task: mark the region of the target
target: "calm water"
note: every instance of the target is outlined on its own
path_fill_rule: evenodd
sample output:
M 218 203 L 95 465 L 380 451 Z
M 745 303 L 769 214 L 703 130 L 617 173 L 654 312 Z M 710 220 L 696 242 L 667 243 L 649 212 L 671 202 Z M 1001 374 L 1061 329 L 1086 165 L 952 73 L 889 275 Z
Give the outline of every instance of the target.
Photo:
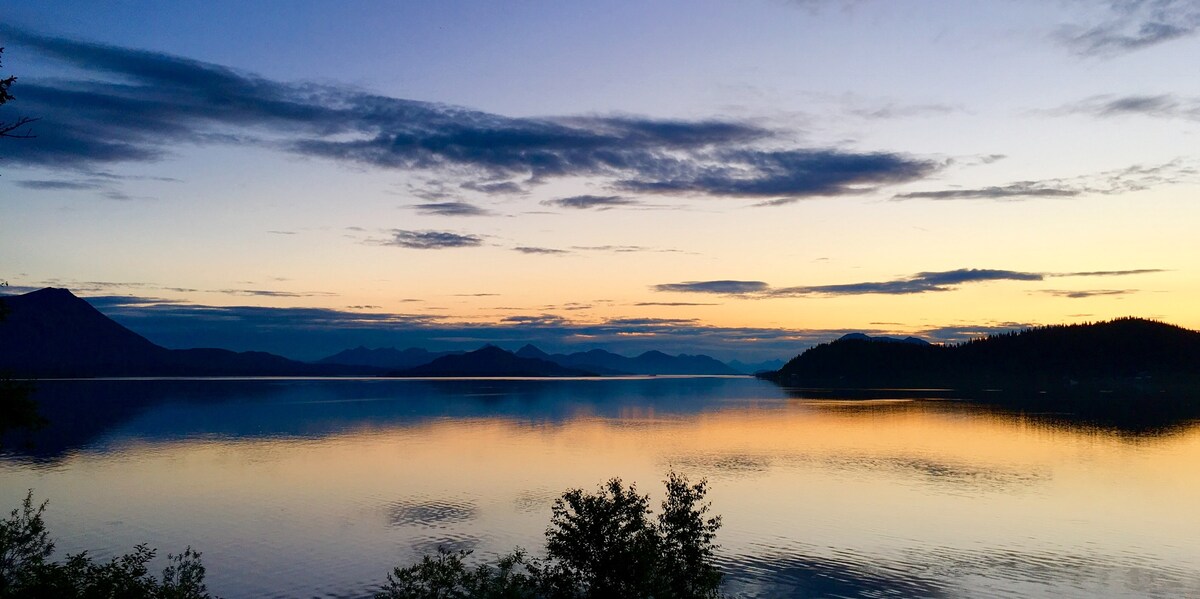
M 472 549 L 484 559 L 517 546 L 539 548 L 553 499 L 569 486 L 591 488 L 616 475 L 659 498 L 662 478 L 672 468 L 710 481 L 713 509 L 725 518 L 719 539 L 729 594 L 744 597 L 1200 597 L 1200 409 L 1077 410 L 1070 406 L 1034 412 L 903 393 L 882 393 L 871 399 L 810 398 L 749 378 L 654 378 L 627 380 L 540 380 L 410 381 L 389 380 L 113 381 L 42 382 L 38 394 L 54 424 L 27 447 L 0 457 L 0 503 L 15 508 L 28 488 L 51 501 L 46 518 L 61 550 L 111 556 L 144 541 L 164 553 L 191 545 L 203 552 L 211 590 L 227 598 L 368 596 L 390 569 L 442 546 Z

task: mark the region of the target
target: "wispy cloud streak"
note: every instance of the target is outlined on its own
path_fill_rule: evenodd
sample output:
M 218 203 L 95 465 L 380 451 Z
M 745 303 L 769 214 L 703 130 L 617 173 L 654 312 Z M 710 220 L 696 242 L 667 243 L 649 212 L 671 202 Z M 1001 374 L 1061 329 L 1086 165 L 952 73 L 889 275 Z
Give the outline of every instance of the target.
M 772 298 L 864 295 L 906 295 L 950 291 L 966 284 L 995 281 L 1042 281 L 1048 278 L 1075 277 L 1106 277 L 1148 274 L 1164 272 L 1160 269 L 1145 269 L 1050 273 L 989 269 L 963 268 L 957 270 L 921 272 L 910 276 L 884 281 L 874 281 L 839 284 L 783 287 L 777 288 L 760 281 L 717 280 L 713 281 L 693 281 L 655 285 L 652 289 L 662 292 L 698 293 L 745 297 L 759 299 Z

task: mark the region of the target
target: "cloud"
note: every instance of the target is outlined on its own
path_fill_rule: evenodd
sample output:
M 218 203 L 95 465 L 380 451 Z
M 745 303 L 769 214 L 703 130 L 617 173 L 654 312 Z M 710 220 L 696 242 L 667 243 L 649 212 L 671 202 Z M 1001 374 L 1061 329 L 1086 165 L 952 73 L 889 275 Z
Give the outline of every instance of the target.
M 995 186 L 971 189 L 957 189 L 903 193 L 894 195 L 893 200 L 918 199 L 950 200 L 965 199 L 1009 199 L 1047 197 L 1076 197 L 1082 192 L 1075 189 L 1067 189 L 1060 187 L 1046 186 L 1037 182 L 1024 181 L 1001 186 Z
M 421 231 L 401 230 L 397 229 L 392 231 L 393 237 L 389 240 L 383 241 L 382 244 L 411 249 L 442 249 L 466 247 L 476 247 L 483 245 L 483 239 L 477 235 L 461 234 L 443 231 L 435 231 L 427 230 Z
M 541 204 L 551 206 L 576 209 L 597 209 L 604 210 L 620 206 L 636 205 L 641 202 L 625 197 L 612 195 L 607 196 L 587 195 L 580 195 L 543 201 Z
M 1164 272 L 1160 269 L 1145 269 L 1051 273 L 988 269 L 965 268 L 953 270 L 921 272 L 905 277 L 884 281 L 875 281 L 841 284 L 774 288 L 762 281 L 733 281 L 729 280 L 689 282 L 654 285 L 653 290 L 664 292 L 706 293 L 741 296 L 758 299 L 796 297 L 862 295 L 878 294 L 885 295 L 906 295 L 953 290 L 965 284 L 993 281 L 1042 281 L 1048 278 L 1128 276 Z
M 1080 299 L 1101 296 L 1114 296 L 1130 294 L 1136 291 L 1131 289 L 1122 289 L 1120 290 L 1043 290 L 1042 293 L 1054 296 L 1075 299 Z
M 1108 0 L 1105 4 L 1104 17 L 1088 25 L 1072 25 L 1061 28 L 1057 33 L 1057 39 L 1078 55 L 1109 57 L 1157 45 L 1162 43 L 1195 35 L 1200 28 L 1200 5 L 1193 0 Z
M 38 190 L 94 190 L 103 186 L 95 182 L 72 180 L 21 180 L 14 183 L 23 189 Z
M 700 160 L 684 161 L 669 161 L 649 165 L 641 179 L 626 179 L 615 182 L 618 188 L 641 193 L 688 193 L 740 197 L 805 197 L 851 195 L 866 193 L 884 185 L 900 183 L 922 179 L 938 168 L 933 162 L 912 159 L 893 153 L 849 153 L 836 150 L 781 150 L 729 149 L 711 153 Z
M 511 249 L 518 252 L 527 254 L 544 255 L 563 255 L 571 253 L 566 250 L 550 248 L 525 246 L 518 246 Z
M 1153 166 L 1135 165 L 1121 169 L 1106 171 L 1078 177 L 1015 182 L 1003 185 L 974 188 L 961 188 L 900 193 L 892 196 L 892 200 L 898 201 L 919 199 L 940 200 L 1020 200 L 1034 198 L 1071 198 L 1090 194 L 1103 195 L 1116 195 L 1146 190 L 1157 186 L 1177 184 L 1195 180 L 1198 173 L 1196 167 L 1179 159 Z
M 466 202 L 456 201 L 451 202 L 436 202 L 417 204 L 409 206 L 423 214 L 429 215 L 448 216 L 484 216 L 492 214 L 491 212 Z
M 336 296 L 339 294 L 328 292 L 295 292 L 268 290 L 244 289 L 222 289 L 215 292 L 229 295 L 267 297 L 288 298 L 317 297 L 329 297 Z
M 675 307 L 698 306 L 708 306 L 721 305 L 716 303 L 684 302 L 640 302 L 633 304 L 634 306 L 645 307 L 655 306 L 664 307 Z
M 1128 270 L 1092 271 L 1057 273 L 1048 276 L 1067 277 L 1098 277 L 1121 276 L 1148 274 L 1167 272 L 1163 269 L 1132 269 Z
M 1128 95 L 1124 96 L 1098 95 L 1049 111 L 1050 114 L 1085 114 L 1102 118 L 1132 115 L 1200 121 L 1200 98 L 1179 96 L 1174 94 L 1159 94 L 1157 95 Z
M 601 245 L 597 246 L 572 246 L 571 249 L 581 251 L 592 251 L 618 253 L 656 252 L 667 253 L 681 253 L 681 250 L 666 248 L 655 248 L 643 246 L 623 245 Z
M 767 283 L 760 281 L 714 280 L 710 281 L 690 281 L 679 283 L 658 284 L 653 287 L 654 291 L 665 292 L 706 293 L 728 295 L 740 295 L 761 292 L 769 288 Z
M 340 85 L 279 82 L 218 65 L 165 54 L 40 35 L 4 26 L 5 41 L 68 63 L 85 73 L 76 79 L 23 79 L 22 109 L 41 116 L 37 143 L 14 145 L 8 156 L 13 162 L 62 169 L 88 169 L 106 163 L 161 160 L 179 145 L 228 144 L 256 145 L 311 156 L 387 169 L 428 171 L 477 192 L 512 194 L 555 179 L 590 177 L 619 189 L 642 193 L 761 198 L 831 196 L 866 193 L 879 187 L 921 179 L 941 166 L 933 162 L 896 153 L 786 147 L 789 132 L 772 130 L 747 121 L 658 119 L 626 116 L 516 118 L 435 103 L 388 97 Z
M 950 290 L 967 283 L 1002 280 L 1039 281 L 1045 278 L 1043 274 L 1003 270 L 983 269 L 957 269 L 957 270 L 934 272 L 923 272 L 904 278 L 887 281 L 772 289 L 768 295 L 775 297 L 787 297 L 821 295 L 853 295 L 874 294 L 903 295 Z
M 945 115 L 964 111 L 961 107 L 952 105 L 936 103 L 924 104 L 906 104 L 888 103 L 883 105 L 869 108 L 854 108 L 849 110 L 850 114 L 866 119 L 879 120 Z

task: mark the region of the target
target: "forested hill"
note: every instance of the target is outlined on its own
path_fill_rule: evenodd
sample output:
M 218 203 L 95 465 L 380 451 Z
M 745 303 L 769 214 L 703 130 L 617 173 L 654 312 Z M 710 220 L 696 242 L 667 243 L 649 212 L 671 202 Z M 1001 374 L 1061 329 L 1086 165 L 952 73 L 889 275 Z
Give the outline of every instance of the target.
M 909 343 L 881 343 L 859 338 L 846 338 L 813 347 L 785 364 L 779 371 L 761 377 L 792 386 L 847 388 L 899 388 L 1026 389 L 1113 388 L 1163 389 L 1200 386 L 1200 332 L 1146 319 L 1124 318 L 1106 322 L 1042 327 L 988 337 L 956 345 L 932 345 Z

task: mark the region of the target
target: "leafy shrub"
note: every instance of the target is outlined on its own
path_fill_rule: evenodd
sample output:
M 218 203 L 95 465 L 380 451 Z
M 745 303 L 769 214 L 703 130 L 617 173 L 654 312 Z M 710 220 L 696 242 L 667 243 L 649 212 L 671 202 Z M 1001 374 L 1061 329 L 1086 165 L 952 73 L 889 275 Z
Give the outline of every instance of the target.
M 200 560 L 200 553 L 188 548 L 181 554 L 168 556 L 169 562 L 160 579 L 150 576 L 147 565 L 156 555 L 156 551 L 145 545 L 137 545 L 132 552 L 114 558 L 107 562 L 97 562 L 84 552 L 66 556 L 63 562 L 48 561 L 55 549 L 42 518 L 47 502 L 34 507 L 31 491 L 26 497 L 21 508 L 13 510 L 8 518 L 0 523 L 0 599 L 211 599 L 204 583 L 205 570 Z
M 541 598 L 552 599 L 604 599 L 615 598 L 702 599 L 717 597 L 722 576 L 714 563 L 715 534 L 720 525 L 720 517 L 706 517 L 710 507 L 703 502 L 708 487 L 705 481 L 691 485 L 685 477 L 672 472 L 666 481 L 667 496 L 657 517 L 652 517 L 648 495 L 640 495 L 632 484 L 626 487 L 619 478 L 613 478 L 592 494 L 576 488 L 568 491 L 553 503 L 551 525 L 546 532 L 545 559 L 530 559 L 519 549 L 501 559 L 496 566 L 482 565 L 469 569 L 464 561 L 470 553 L 439 550 L 438 556 L 426 556 L 415 565 L 395 568 L 377 599 Z

